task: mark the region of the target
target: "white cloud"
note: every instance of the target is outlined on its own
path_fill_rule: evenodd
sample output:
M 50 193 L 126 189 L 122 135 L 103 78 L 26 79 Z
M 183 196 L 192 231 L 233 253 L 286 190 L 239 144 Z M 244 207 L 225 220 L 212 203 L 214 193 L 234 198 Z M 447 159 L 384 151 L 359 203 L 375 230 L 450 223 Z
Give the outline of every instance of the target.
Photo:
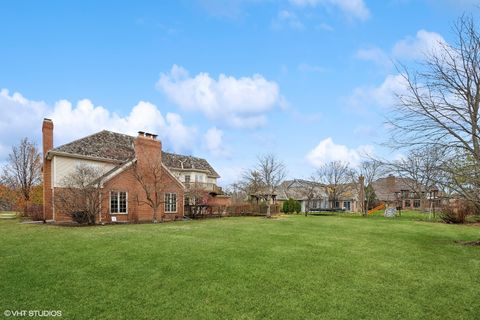
M 197 132 L 196 128 L 184 125 L 181 116 L 175 113 L 167 113 L 166 118 L 166 127 L 164 131 L 165 135 L 165 139 L 169 142 L 175 152 L 180 152 L 184 150 L 192 151 L 195 142 L 196 132 Z
M 315 6 L 319 5 L 335 7 L 342 11 L 345 14 L 350 17 L 364 21 L 370 17 L 370 12 L 368 8 L 363 0 L 289 0 L 292 4 L 300 6 Z
M 440 47 L 442 45 L 446 44 L 445 39 L 439 34 L 434 32 L 430 32 L 422 29 L 416 33 L 415 37 L 409 36 L 397 42 L 394 46 L 392 50 L 392 55 L 397 58 L 402 59 L 421 59 L 427 54 L 435 53 Z
M 241 179 L 242 175 L 246 168 L 245 166 L 236 164 L 232 164 L 229 160 L 229 164 L 217 164 L 216 163 L 215 168 L 221 175 L 221 179 L 217 182 L 223 187 L 227 187 L 233 183 L 237 182 Z
M 344 145 L 335 144 L 331 137 L 328 137 L 320 142 L 316 147 L 307 154 L 306 158 L 309 163 L 315 167 L 319 167 L 326 163 L 333 161 L 341 161 L 349 163 L 352 166 L 357 166 L 361 160 L 363 156 L 373 153 L 373 146 L 369 145 L 364 145 L 359 147 L 355 149 L 351 149 Z
M 393 106 L 396 98 L 396 94 L 401 94 L 406 93 L 407 87 L 407 82 L 402 75 L 398 74 L 396 75 L 388 75 L 380 85 L 376 86 L 364 86 L 355 88 L 353 92 L 346 100 L 346 104 L 351 110 L 364 111 L 373 106 L 387 108 Z
M 422 29 L 418 31 L 414 37 L 409 36 L 395 43 L 391 50 L 390 56 L 382 50 L 376 47 L 365 49 L 361 49 L 356 53 L 356 57 L 363 60 L 370 60 L 380 65 L 387 67 L 390 62 L 389 56 L 393 59 L 407 60 L 420 59 L 424 58 L 426 54 L 440 54 L 442 46 L 447 44 L 443 37 L 439 33 L 431 32 Z M 350 96 L 345 99 L 346 105 L 352 110 L 363 111 L 367 110 L 371 107 L 392 107 L 396 100 L 396 94 L 406 94 L 408 85 L 407 81 L 399 74 L 394 75 L 389 74 L 380 85 L 374 86 L 362 86 L 355 88 Z
M 273 21 L 271 26 L 275 29 L 282 29 L 283 26 L 287 26 L 295 30 L 303 30 L 305 26 L 304 25 L 300 20 L 297 15 L 297 14 L 291 11 L 285 10 L 280 10 L 277 15 L 277 16 Z
M 41 120 L 48 111 L 49 109 L 48 105 L 42 101 L 30 101 L 17 92 L 10 94 L 8 90 L 2 89 L 0 92 L 0 162 L 6 159 L 12 145 L 17 144 L 24 137 L 30 137 L 37 132 L 41 132 Z M 39 141 L 34 137 L 33 141 Z
M 403 39 L 396 42 L 393 46 L 389 53 L 377 47 L 362 48 L 357 51 L 355 57 L 360 60 L 371 61 L 382 67 L 389 68 L 393 66 L 393 60 L 412 60 L 424 58 L 426 54 L 437 53 L 441 46 L 446 44 L 445 39 L 440 34 L 420 29 L 414 37 L 408 36 Z
M 207 150 L 212 154 L 218 156 L 223 156 L 227 154 L 227 152 L 223 144 L 223 131 L 215 127 L 211 127 L 213 128 L 208 129 L 203 138 L 204 140 L 204 144 Z
M 18 93 L 9 94 L 8 90 L 4 89 L 0 91 L 0 142 L 1 148 L 0 158 L 6 157 L 8 153 L 5 146 L 10 146 L 17 143 L 22 137 L 27 137 L 39 144 L 41 143 L 41 125 L 44 117 L 51 118 L 54 122 L 54 141 L 56 146 L 104 129 L 134 135 L 141 130 L 158 134 L 166 149 L 171 149 L 176 152 L 192 151 L 196 134 L 196 128 L 185 126 L 179 114 L 169 113 L 164 117 L 158 108 L 152 103 L 141 101 L 131 109 L 129 114 L 124 117 L 101 106 L 96 106 L 88 99 L 81 100 L 75 105 L 66 100 L 60 100 L 52 106 L 40 101 L 29 100 Z
M 156 87 L 163 92 L 171 101 L 185 110 L 202 112 L 208 119 L 220 121 L 234 127 L 253 128 L 266 124 L 266 112 L 284 104 L 284 100 L 280 95 L 277 83 L 265 79 L 262 75 L 256 74 L 250 77 L 237 78 L 220 74 L 218 79 L 214 79 L 207 73 L 200 73 L 193 77 L 189 75 L 187 70 L 174 64 L 169 73 L 162 73 Z
M 369 47 L 371 48 L 366 48 L 360 49 L 356 52 L 355 57 L 358 59 L 367 61 L 371 61 L 378 65 L 382 67 L 389 68 L 393 65 L 392 61 L 386 53 L 381 49 L 377 47 Z

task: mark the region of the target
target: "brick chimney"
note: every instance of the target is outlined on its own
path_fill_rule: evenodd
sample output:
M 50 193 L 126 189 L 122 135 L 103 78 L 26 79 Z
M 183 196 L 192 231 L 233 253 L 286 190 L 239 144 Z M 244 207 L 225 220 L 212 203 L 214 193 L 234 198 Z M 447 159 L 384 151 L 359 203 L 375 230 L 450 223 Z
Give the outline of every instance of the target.
M 139 166 L 152 166 L 156 162 L 161 163 L 162 159 L 162 146 L 161 142 L 157 139 L 157 135 L 140 131 L 139 131 L 137 137 L 134 142 L 134 146 L 137 162 Z
M 53 148 L 53 133 L 54 125 L 51 119 L 46 118 L 43 120 L 42 131 L 43 160 L 43 171 L 42 169 L 43 177 L 43 216 L 44 220 L 49 220 L 53 219 L 53 197 L 52 174 L 52 161 L 46 158 L 47 153 Z

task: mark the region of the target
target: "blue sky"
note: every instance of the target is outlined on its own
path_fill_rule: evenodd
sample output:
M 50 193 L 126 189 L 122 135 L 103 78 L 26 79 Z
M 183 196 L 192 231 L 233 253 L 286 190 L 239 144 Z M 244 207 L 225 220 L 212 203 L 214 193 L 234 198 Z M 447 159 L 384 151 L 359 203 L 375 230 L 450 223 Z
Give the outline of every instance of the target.
M 378 145 L 387 138 L 382 119 L 393 102 L 392 93 L 403 89 L 403 83 L 391 61 L 399 61 L 412 66 L 439 43 L 452 41 L 451 25 L 462 12 L 477 14 L 479 1 L 459 0 L 395 0 L 387 1 L 349 0 L 263 0 L 135 1 L 2 1 L 0 11 L 0 158 L 5 159 L 12 145 L 26 135 L 40 144 L 41 120 L 50 116 L 55 122 L 55 146 L 103 129 L 133 134 L 140 130 L 158 133 L 166 150 L 206 157 L 222 176 L 221 185 L 232 183 L 242 170 L 253 165 L 258 154 L 274 153 L 286 163 L 290 177 L 307 177 L 322 163 L 332 160 L 346 160 L 355 165 L 364 151 L 394 158 L 395 153 Z

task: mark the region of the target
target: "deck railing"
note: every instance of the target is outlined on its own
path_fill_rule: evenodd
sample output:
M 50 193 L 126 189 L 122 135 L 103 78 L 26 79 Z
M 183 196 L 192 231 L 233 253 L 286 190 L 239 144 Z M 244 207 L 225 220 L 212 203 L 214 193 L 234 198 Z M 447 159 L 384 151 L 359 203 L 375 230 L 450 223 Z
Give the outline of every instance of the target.
M 216 193 L 218 194 L 223 192 L 221 187 L 220 187 L 213 183 L 197 182 L 184 182 L 183 184 L 186 186 L 187 190 L 192 189 L 199 189 L 204 190 L 210 192 Z

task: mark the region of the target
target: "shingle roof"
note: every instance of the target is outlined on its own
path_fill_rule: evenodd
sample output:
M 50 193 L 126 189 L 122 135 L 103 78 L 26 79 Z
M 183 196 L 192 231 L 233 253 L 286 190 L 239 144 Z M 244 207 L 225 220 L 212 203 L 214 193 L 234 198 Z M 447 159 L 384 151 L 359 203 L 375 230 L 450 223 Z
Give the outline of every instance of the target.
M 396 199 L 395 193 L 399 193 L 403 190 L 408 191 L 412 191 L 412 185 L 415 185 L 414 181 L 410 178 L 406 178 L 390 176 L 391 177 L 380 178 L 373 182 L 372 181 L 372 186 L 375 192 L 377 199 L 381 201 L 392 201 Z
M 135 138 L 131 136 L 104 130 L 99 132 L 63 145 L 53 149 L 52 151 L 65 153 L 75 155 L 87 156 L 112 160 L 119 162 L 124 162 L 133 159 L 135 155 L 133 144 Z
M 216 171 L 212 167 L 205 159 L 191 156 L 188 156 L 171 153 L 166 152 L 162 152 L 162 160 L 165 165 L 170 169 L 176 169 L 191 170 L 189 169 L 196 170 L 194 169 L 200 170 L 207 171 L 210 176 L 220 177 Z
M 287 180 L 283 182 L 279 188 L 281 192 L 278 192 L 277 199 L 280 200 L 287 200 L 288 198 L 292 198 L 298 200 L 306 200 L 308 196 L 304 193 L 308 190 L 314 192 L 316 196 L 315 198 L 324 198 L 329 196 L 326 191 L 326 187 L 322 184 L 311 181 L 304 180 L 300 179 L 295 179 L 293 180 Z M 313 187 L 312 190 L 308 188 Z
M 135 157 L 134 144 L 135 137 L 105 130 L 99 132 L 63 145 L 53 149 L 52 152 L 56 152 L 104 159 L 121 163 L 131 160 Z M 208 162 L 204 159 L 191 156 L 181 155 L 162 151 L 162 161 L 169 169 L 186 170 L 199 170 L 207 172 L 209 176 L 220 177 Z

